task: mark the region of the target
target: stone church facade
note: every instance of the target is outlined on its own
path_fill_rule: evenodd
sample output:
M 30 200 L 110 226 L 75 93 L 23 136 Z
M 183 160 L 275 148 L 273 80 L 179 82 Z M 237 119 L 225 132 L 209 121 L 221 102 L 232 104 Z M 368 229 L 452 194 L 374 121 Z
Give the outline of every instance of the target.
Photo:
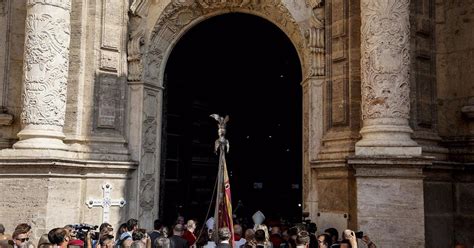
M 106 218 L 115 225 L 130 217 L 138 218 L 142 226 L 150 229 L 159 212 L 161 134 L 164 69 L 172 48 L 186 32 L 203 20 L 233 12 L 255 15 L 273 23 L 287 35 L 298 52 L 302 68 L 303 116 L 303 208 L 321 228 L 332 226 L 364 231 L 381 247 L 452 247 L 455 241 L 474 245 L 474 176 L 472 166 L 474 159 L 474 7 L 473 1 L 402 0 L 50 0 L 0 0 L 0 7 L 0 167 L 0 185 L 3 191 L 0 203 L 0 221 L 10 230 L 19 222 L 32 223 L 35 238 L 55 227 L 73 222 L 100 223 L 103 210 L 98 205 L 111 204 Z

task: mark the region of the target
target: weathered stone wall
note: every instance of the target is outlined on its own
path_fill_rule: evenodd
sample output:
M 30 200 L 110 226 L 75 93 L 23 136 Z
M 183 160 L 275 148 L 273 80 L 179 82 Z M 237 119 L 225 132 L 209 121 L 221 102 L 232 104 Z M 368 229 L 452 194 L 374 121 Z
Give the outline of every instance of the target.
M 355 199 L 355 186 L 354 171 L 347 166 L 346 157 L 354 154 L 355 144 L 359 139 L 360 121 L 360 8 L 360 1 L 337 0 L 325 1 L 325 45 L 326 49 L 325 58 L 325 74 L 323 87 L 323 113 L 320 127 L 310 127 L 323 129 L 323 136 L 312 142 L 321 144 L 320 152 L 311 157 L 312 172 L 315 178 L 313 194 L 317 194 L 317 213 L 313 213 L 318 224 L 326 228 L 333 224 L 341 231 L 345 228 L 357 229 L 357 215 L 354 203 Z
M 12 233 L 16 225 L 20 223 L 28 223 L 32 225 L 33 239 L 37 241 L 41 235 L 56 227 L 61 227 L 67 224 L 86 223 L 99 225 L 102 221 L 102 208 L 88 208 L 85 203 L 87 199 L 103 199 L 102 185 L 107 182 L 113 186 L 111 198 L 116 199 L 125 198 L 128 193 L 127 185 L 131 184 L 129 174 L 129 170 L 135 167 L 132 163 L 101 163 L 91 162 L 87 163 L 76 161 L 59 161 L 53 162 L 46 160 L 24 160 L 11 158 L 7 161 L 4 157 L 0 163 L 0 186 L 3 190 L 0 202 L 0 214 L 2 223 L 6 228 L 8 233 Z M 127 208 L 111 207 L 110 223 L 117 226 L 128 218 Z M 126 199 L 132 201 L 134 199 Z
M 455 180 L 453 197 L 454 199 L 454 231 L 455 233 L 454 238 L 455 242 L 463 243 L 470 247 L 474 246 L 474 235 L 472 231 L 474 228 L 474 172 L 472 168 L 472 164 L 465 166 L 462 170 L 457 171 L 454 175 Z
M 453 182 L 453 171 L 449 168 L 435 169 L 425 169 L 424 191 L 425 209 L 425 221 L 426 247 L 440 248 L 443 247 L 454 247 L 454 223 L 455 201 L 455 190 Z
M 340 160 L 354 153 L 354 144 L 359 139 L 360 121 L 360 5 L 360 1 L 336 0 L 326 1 L 326 45 L 327 49 L 326 64 L 326 77 L 324 93 L 324 136 L 321 143 L 323 147 L 318 159 L 323 160 Z
M 434 156 L 439 160 L 445 160 L 447 155 L 447 149 L 441 147 L 440 143 L 441 139 L 438 134 L 437 106 L 436 69 L 436 46 L 435 17 L 435 0 L 410 1 L 410 55 L 411 59 L 410 74 L 410 93 L 411 103 L 410 110 L 410 125 L 414 132 L 412 137 L 422 148 L 423 155 Z
M 357 178 L 357 209 L 358 229 L 368 234 L 374 241 L 378 247 L 432 247 L 430 246 L 425 246 L 425 237 L 424 226 L 423 181 L 419 179 L 422 177 L 421 168 L 416 168 L 415 164 L 403 165 L 393 163 L 388 159 L 383 159 L 388 166 L 378 164 L 374 166 L 370 166 L 374 162 L 369 162 L 369 168 L 364 168 L 358 167 L 356 176 Z
M 65 129 L 66 143 L 71 145 L 71 149 L 80 152 L 91 153 L 90 157 L 94 159 L 112 159 L 125 160 L 129 158 L 126 143 L 127 139 L 126 120 L 127 116 L 125 110 L 127 102 L 126 93 L 126 78 L 127 68 L 126 64 L 128 5 L 123 1 L 116 2 L 110 1 L 87 2 L 76 0 L 72 2 L 73 7 L 71 13 L 71 36 L 68 96 Z
M 452 168 L 451 176 L 446 180 L 426 183 L 427 193 L 434 204 L 430 206 L 426 205 L 428 211 L 426 219 L 427 223 L 431 223 L 431 234 L 427 233 L 427 237 L 432 238 L 433 242 L 438 241 L 442 244 L 450 244 L 449 242 L 460 242 L 465 244 L 469 247 L 474 245 L 474 236 L 472 230 L 474 223 L 472 206 L 474 197 L 472 162 L 474 158 L 474 124 L 473 119 L 474 107 L 474 68 L 473 64 L 474 48 L 474 2 L 458 0 L 454 1 L 436 1 L 436 57 L 438 121 L 440 135 L 443 139 L 443 145 L 449 149 L 448 163 L 440 165 Z M 450 236 L 451 240 L 440 238 L 444 229 Z M 436 204 L 442 198 L 443 203 Z
M 130 217 L 129 211 L 136 210 L 136 196 L 127 189 L 134 185 L 131 174 L 136 170 L 136 163 L 131 162 L 126 145 L 127 133 L 125 128 L 126 116 L 125 112 L 127 19 L 128 6 L 125 1 L 112 1 L 92 1 L 72 0 L 69 23 L 69 1 L 8 0 L 0 2 L 0 93 L 0 148 L 10 148 L 18 139 L 17 134 L 22 129 L 20 117 L 25 108 L 41 108 L 34 105 L 23 108 L 21 95 L 24 90 L 24 80 L 23 75 L 29 75 L 30 71 L 24 68 L 24 58 L 34 58 L 50 54 L 52 45 L 43 37 L 44 47 L 38 48 L 38 44 L 26 45 L 28 49 L 38 49 L 38 54 L 25 54 L 25 29 L 32 34 L 28 41 L 36 41 L 34 36 L 41 32 L 36 28 L 45 28 L 41 34 L 62 35 L 48 29 L 48 18 L 58 17 L 56 10 L 67 12 L 63 28 L 64 33 L 71 36 L 71 44 L 65 48 L 69 63 L 69 68 L 66 72 L 67 84 L 66 114 L 51 121 L 64 122 L 66 150 L 21 149 L 4 149 L 0 151 L 0 187 L 4 189 L 0 203 L 0 218 L 10 234 L 17 223 L 26 222 L 32 224 L 35 239 L 52 228 L 66 224 L 85 222 L 99 225 L 102 221 L 102 208 L 88 209 L 84 200 L 91 198 L 102 199 L 102 185 L 106 182 L 113 184 L 112 198 L 125 198 L 129 203 L 123 208 L 111 207 L 111 222 L 116 225 Z M 48 86 L 45 94 L 58 95 L 54 80 L 47 80 Z M 27 9 L 32 21 L 26 25 Z M 8 123 L 8 116 L 12 116 L 12 122 Z M 40 99 L 44 103 L 46 98 Z M 59 100 L 53 97 L 52 101 Z
M 436 1 L 436 11 L 437 61 L 438 101 L 439 133 L 444 139 L 445 144 L 450 148 L 450 159 L 456 161 L 474 161 L 472 142 L 474 130 L 472 123 L 472 118 L 468 116 L 472 110 L 466 109 L 463 112 L 463 107 L 474 105 L 474 103 L 469 101 L 474 95 L 474 66 L 472 60 L 474 53 L 474 3 L 471 1 L 465 1 L 458 0 L 454 1 Z
M 11 118 L 11 121 L 2 122 L 0 125 L 0 148 L 9 148 L 18 139 L 17 134 L 20 130 L 21 95 L 23 68 L 23 61 L 25 24 L 26 16 L 25 0 L 12 1 L 12 0 L 2 1 L 1 12 L 3 13 L 0 18 L 0 25 L 5 32 L 1 31 L 2 42 L 0 48 L 0 60 L 4 63 L 0 70 L 0 79 L 1 105 L 4 109 L 4 113 L 8 114 L 7 118 Z

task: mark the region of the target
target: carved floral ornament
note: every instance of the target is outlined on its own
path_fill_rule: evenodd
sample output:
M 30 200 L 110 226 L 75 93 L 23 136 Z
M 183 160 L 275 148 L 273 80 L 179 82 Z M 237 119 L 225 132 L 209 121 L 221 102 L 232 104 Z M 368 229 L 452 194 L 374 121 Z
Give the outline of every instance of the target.
M 165 8 L 157 22 L 151 34 L 145 54 L 146 54 L 143 63 L 146 65 L 143 71 L 145 78 L 137 77 L 145 81 L 145 83 L 156 84 L 160 81 L 160 72 L 165 55 L 171 50 L 171 44 L 175 43 L 177 38 L 187 29 L 189 29 L 193 21 L 214 16 L 225 13 L 237 12 L 253 14 L 265 18 L 275 24 L 284 31 L 293 43 L 300 56 L 304 70 L 306 71 L 308 66 L 305 62 L 309 60 L 309 50 L 304 39 L 302 32 L 284 4 L 279 0 L 174 0 Z
M 70 33 L 68 20 L 60 18 L 56 18 L 46 14 L 29 14 L 26 19 L 26 29 L 24 75 L 23 106 L 27 106 L 22 113 L 21 119 L 24 124 L 40 124 L 60 126 L 64 126 L 64 117 L 66 102 L 69 44 Z
M 361 70 L 362 84 L 362 97 L 363 119 L 384 118 L 409 118 L 409 77 L 408 73 L 410 60 L 409 53 L 409 0 L 361 0 L 361 7 L 362 13 L 361 44 L 362 56 L 361 60 L 362 66 Z

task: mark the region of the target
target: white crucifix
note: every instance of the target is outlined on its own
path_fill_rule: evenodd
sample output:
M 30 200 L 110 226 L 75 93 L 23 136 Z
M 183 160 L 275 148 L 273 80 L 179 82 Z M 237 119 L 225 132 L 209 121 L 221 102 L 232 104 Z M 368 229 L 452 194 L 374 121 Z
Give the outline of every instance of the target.
M 90 208 L 97 207 L 103 207 L 102 223 L 109 222 L 110 216 L 110 207 L 112 206 L 116 206 L 123 207 L 126 203 L 126 201 L 122 198 L 113 200 L 110 195 L 111 195 L 112 186 L 110 183 L 106 183 L 102 185 L 103 193 L 103 199 L 90 199 L 86 201 L 86 205 Z

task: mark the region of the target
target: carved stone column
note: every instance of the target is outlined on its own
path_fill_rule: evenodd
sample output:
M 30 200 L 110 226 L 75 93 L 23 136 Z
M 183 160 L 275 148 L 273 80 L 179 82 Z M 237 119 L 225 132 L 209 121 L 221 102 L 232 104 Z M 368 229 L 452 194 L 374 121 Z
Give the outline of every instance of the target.
M 22 95 L 23 107 L 21 118 L 23 128 L 18 134 L 20 141 L 14 144 L 14 148 L 19 149 L 68 149 L 62 141 L 64 138 L 63 129 L 65 116 L 67 83 L 69 60 L 70 22 L 70 0 L 27 0 L 27 9 L 23 77 L 23 90 Z
M 409 12 L 410 0 L 361 0 L 361 75 L 362 111 L 363 127 L 360 132 L 363 138 L 356 145 L 356 155 L 368 156 L 373 155 L 403 155 L 414 156 L 421 155 L 421 147 L 409 137 L 413 131 L 409 126 L 410 99 L 409 94 L 409 72 L 410 60 L 409 41 L 410 35 Z

